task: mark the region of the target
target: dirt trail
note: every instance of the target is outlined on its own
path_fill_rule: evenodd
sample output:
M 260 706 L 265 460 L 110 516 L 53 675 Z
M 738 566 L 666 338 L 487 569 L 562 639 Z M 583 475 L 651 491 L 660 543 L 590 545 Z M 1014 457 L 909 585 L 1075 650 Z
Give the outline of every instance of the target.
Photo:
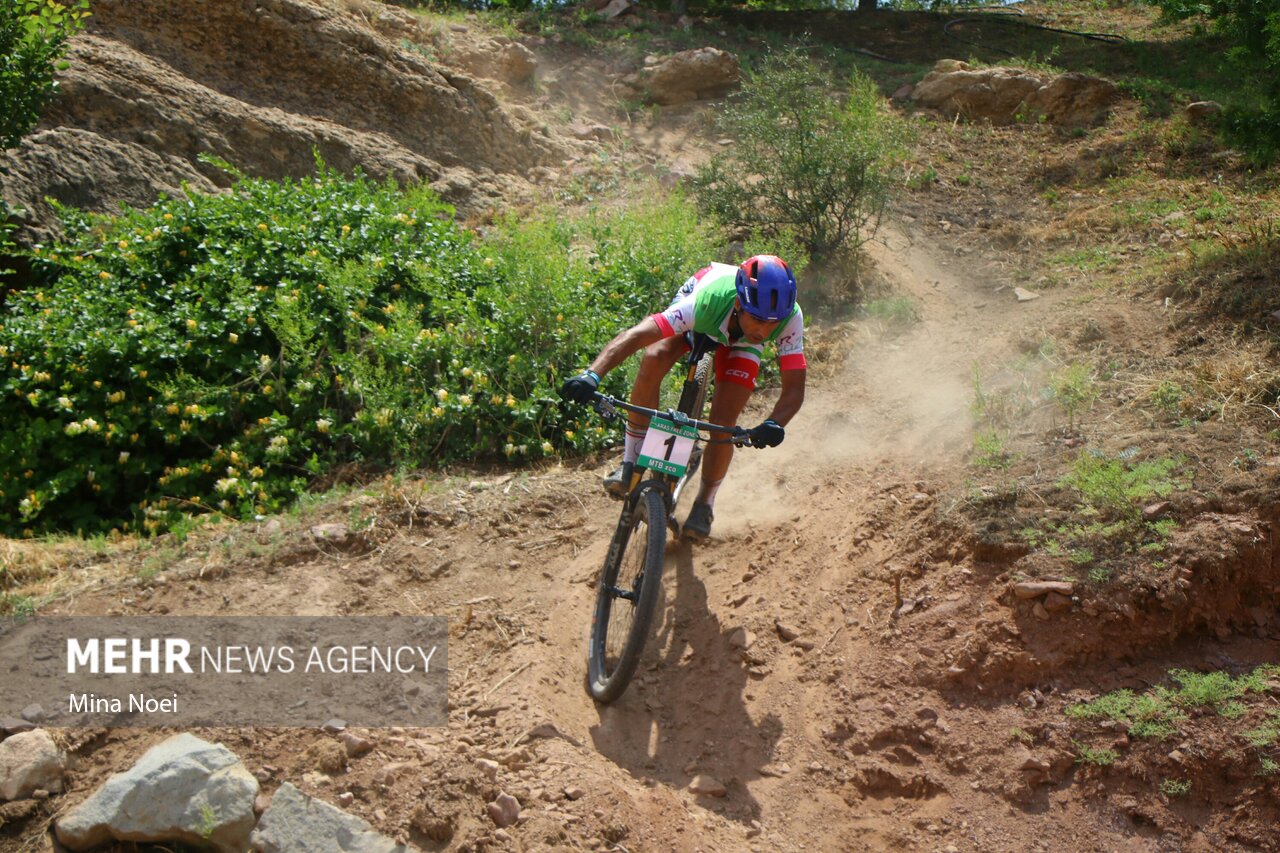
M 843 367 L 814 385 L 787 442 L 775 451 L 740 455 L 719 500 L 716 536 L 704 547 L 670 546 L 665 587 L 667 605 L 638 677 L 613 707 L 595 707 L 581 687 L 595 575 L 617 507 L 599 492 L 598 470 L 552 469 L 530 478 L 478 479 L 434 497 L 416 526 L 399 526 L 393 539 L 362 555 L 277 552 L 265 561 L 247 560 L 225 576 L 81 594 L 56 612 L 437 613 L 451 618 L 451 693 L 455 707 L 448 732 L 371 733 L 381 748 L 334 782 L 361 795 L 354 809 L 385 831 L 426 844 L 413 820 L 420 801 L 440 797 L 431 784 L 387 787 L 371 781 L 379 765 L 404 760 L 433 765 L 433 775 L 466 777 L 478 755 L 501 755 L 533 727 L 549 721 L 566 737 L 535 740 L 524 769 L 497 781 L 549 820 L 547 837 L 615 838 L 632 850 L 860 850 L 984 841 L 982 849 L 1030 849 L 1036 828 L 992 830 L 979 814 L 1008 805 L 972 789 L 959 732 L 993 726 L 991 707 L 966 711 L 920 685 L 919 668 L 941 666 L 893 643 L 891 572 L 919 563 L 920 549 L 936 548 L 935 492 L 960 468 L 967 435 L 969 368 L 975 357 L 1002 349 L 1014 325 L 1049 301 L 1020 305 L 959 274 L 959 266 L 893 228 L 873 251 L 883 275 L 918 300 L 921 321 L 904 335 L 852 341 Z M 320 733 L 249 734 L 237 748 L 250 765 L 284 767 Z M 124 730 L 108 734 L 78 790 L 162 735 Z M 724 798 L 693 795 L 686 788 L 699 773 L 715 777 L 729 789 Z M 483 832 L 475 807 L 456 817 L 456 842 Z M 965 333 L 980 313 L 986 328 L 977 346 Z M 935 613 L 975 606 L 954 593 Z M 567 804 L 559 791 L 568 784 L 588 792 Z M 778 622 L 800 632 L 797 643 L 782 642 Z M 201 568 L 178 565 L 175 577 Z

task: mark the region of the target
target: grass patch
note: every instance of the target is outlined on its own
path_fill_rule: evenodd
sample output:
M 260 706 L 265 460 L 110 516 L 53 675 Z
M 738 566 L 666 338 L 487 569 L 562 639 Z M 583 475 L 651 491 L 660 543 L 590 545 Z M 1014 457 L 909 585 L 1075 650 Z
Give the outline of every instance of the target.
M 1186 719 L 1188 709 L 1210 707 L 1225 719 L 1237 719 L 1249 712 L 1245 700 L 1249 695 L 1274 692 L 1280 682 L 1280 667 L 1266 664 L 1238 677 L 1221 670 L 1201 673 L 1178 669 L 1170 670 L 1169 676 L 1175 687 L 1160 686 L 1140 694 L 1126 688 L 1111 692 L 1091 701 L 1069 705 L 1064 712 L 1068 718 L 1083 720 L 1108 720 L 1124 724 L 1131 736 L 1162 739 L 1177 733 Z M 1251 745 L 1260 748 L 1273 745 L 1280 736 L 1280 712 L 1270 712 L 1268 723 L 1240 735 Z
M 1186 796 L 1190 792 L 1192 785 L 1191 780 L 1165 779 L 1160 783 L 1160 791 L 1168 797 L 1173 798 Z
M 864 304 L 862 309 L 867 317 L 885 326 L 894 327 L 902 327 L 915 323 L 919 318 L 914 302 L 909 297 L 903 296 L 870 299 Z

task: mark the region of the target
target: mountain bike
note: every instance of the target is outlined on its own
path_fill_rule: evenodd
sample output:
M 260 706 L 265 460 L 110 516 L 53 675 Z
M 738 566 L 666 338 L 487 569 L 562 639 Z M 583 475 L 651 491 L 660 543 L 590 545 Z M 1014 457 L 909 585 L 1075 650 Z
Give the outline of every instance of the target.
M 715 341 L 698 337 L 686 361 L 686 377 L 677 408 L 665 411 L 636 406 L 597 392 L 593 406 L 607 421 L 619 417 L 618 409 L 651 418 L 599 579 L 588 654 L 587 690 L 596 701 L 610 703 L 624 692 L 639 662 L 659 598 L 665 553 L 666 529 L 679 536 L 676 508 L 680 496 L 701 465 L 703 432 L 727 434 L 728 438 L 710 440 L 728 441 L 738 446 L 751 446 L 748 430 L 701 421 L 714 362 Z

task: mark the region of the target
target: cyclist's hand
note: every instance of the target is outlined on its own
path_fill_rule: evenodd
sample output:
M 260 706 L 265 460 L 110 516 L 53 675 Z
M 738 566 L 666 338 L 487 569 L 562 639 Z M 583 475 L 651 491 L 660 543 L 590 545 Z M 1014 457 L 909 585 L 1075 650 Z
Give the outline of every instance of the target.
M 767 419 L 756 427 L 748 431 L 753 447 L 775 447 L 783 441 L 785 434 L 784 428 L 772 419 Z
M 591 401 L 598 387 L 600 379 L 597 375 L 588 370 L 579 375 L 566 380 L 559 389 L 560 396 L 567 401 L 584 404 Z

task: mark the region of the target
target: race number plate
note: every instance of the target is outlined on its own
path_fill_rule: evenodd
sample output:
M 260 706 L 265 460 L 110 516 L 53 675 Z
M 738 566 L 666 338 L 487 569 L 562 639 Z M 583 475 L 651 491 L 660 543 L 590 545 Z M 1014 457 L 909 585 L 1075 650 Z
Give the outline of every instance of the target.
M 649 469 L 676 477 L 684 475 L 698 432 L 691 426 L 678 426 L 666 420 L 655 417 L 651 421 L 641 448 L 638 465 Z

